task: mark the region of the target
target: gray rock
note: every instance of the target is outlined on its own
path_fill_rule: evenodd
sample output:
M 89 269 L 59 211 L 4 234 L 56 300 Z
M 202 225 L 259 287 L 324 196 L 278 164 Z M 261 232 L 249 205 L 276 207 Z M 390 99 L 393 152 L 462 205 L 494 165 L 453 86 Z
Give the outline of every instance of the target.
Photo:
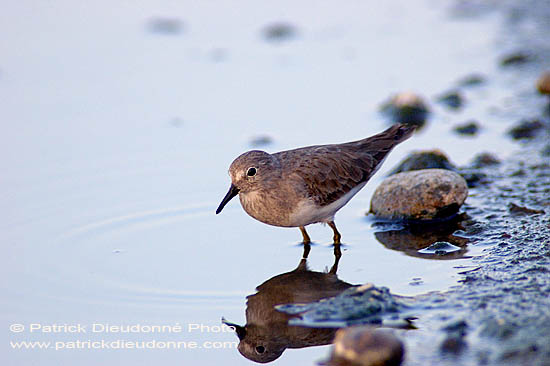
M 518 66 L 529 62 L 533 60 L 534 56 L 530 53 L 522 51 L 517 51 L 508 54 L 502 57 L 500 61 L 500 65 L 503 67 Z
M 468 194 L 468 188 L 465 179 L 455 172 L 442 169 L 426 169 L 409 172 L 399 173 L 387 178 L 377 187 L 371 200 L 370 212 L 380 218 L 389 219 L 424 220 L 441 219 L 449 217 L 456 213 L 464 202 Z
M 466 167 L 459 170 L 460 175 L 465 179 L 467 183 L 469 188 L 477 187 L 481 185 L 485 185 L 490 183 L 490 179 L 488 175 L 481 170 L 481 168 L 470 168 Z
M 454 131 L 459 134 L 464 135 L 473 136 L 477 134 L 479 130 L 479 126 L 477 122 L 472 120 L 462 124 L 457 125 L 454 127 Z
M 287 41 L 292 39 L 296 37 L 298 33 L 296 27 L 289 23 L 281 22 L 270 24 L 263 29 L 263 35 L 266 40 L 272 42 L 276 42 Z
M 464 99 L 460 93 L 461 92 L 455 91 L 457 90 L 453 90 L 440 95 L 437 99 L 437 101 L 441 104 L 451 109 L 455 110 L 461 108 L 464 103 Z
M 484 75 L 480 74 L 470 74 L 459 80 L 458 85 L 462 87 L 464 87 L 477 86 L 482 84 L 485 83 L 486 79 Z
M 426 169 L 439 169 L 456 170 L 455 166 L 449 159 L 446 154 L 439 150 L 433 150 L 417 151 L 410 154 L 407 158 L 400 162 L 396 168 L 390 172 L 389 176 L 395 174 L 402 172 Z
M 148 28 L 151 33 L 161 34 L 166 35 L 175 35 L 180 33 L 183 31 L 184 25 L 182 21 L 178 18 L 166 17 L 156 17 L 150 19 L 148 23 Z
M 259 135 L 254 137 L 250 140 L 250 144 L 255 147 L 267 146 L 273 143 L 273 138 L 268 135 Z
M 537 136 L 545 127 L 544 123 L 537 119 L 530 120 L 523 120 L 515 126 L 508 131 L 508 133 L 514 140 L 525 139 L 531 139 Z
M 377 287 L 370 283 L 347 289 L 336 296 L 309 303 L 291 303 L 274 306 L 277 311 L 295 316 L 289 320 L 289 325 L 320 328 L 338 328 L 361 324 L 383 325 L 388 326 L 392 325 L 407 328 L 411 326 L 410 314 L 398 314 L 408 308 L 405 298 L 395 296 L 385 287 Z

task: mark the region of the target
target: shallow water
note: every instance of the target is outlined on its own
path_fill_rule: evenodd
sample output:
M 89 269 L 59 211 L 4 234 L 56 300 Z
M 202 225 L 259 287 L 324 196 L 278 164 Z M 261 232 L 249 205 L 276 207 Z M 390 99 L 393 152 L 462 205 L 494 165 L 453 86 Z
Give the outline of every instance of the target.
M 1 317 L 4 341 L 149 340 L 181 340 L 198 342 L 199 349 L 96 350 L 6 350 L 4 359 L 11 364 L 152 364 L 188 364 L 199 356 L 204 365 L 249 363 L 231 346 L 208 350 L 203 342 L 236 342 L 236 336 L 216 329 L 188 330 L 190 323 L 219 328 L 222 315 L 235 323 L 244 324 L 245 297 L 266 279 L 295 268 L 301 257 L 300 230 L 269 227 L 246 216 L 235 199 L 217 217 L 213 212 L 229 186 L 227 167 L 236 155 L 251 148 L 250 139 L 267 133 L 275 142 L 265 148 L 270 152 L 306 145 L 349 141 L 373 134 L 388 126 L 378 112 L 378 105 L 393 92 L 413 89 L 430 99 L 434 113 L 426 128 L 394 151 L 376 177 L 337 215 L 336 222 L 346 244 L 338 272 L 340 279 L 353 284 L 372 282 L 405 296 L 450 288 L 483 248 L 470 246 L 462 259 L 430 260 L 386 248 L 376 238 L 372 221 L 364 216 L 374 189 L 392 167 L 411 150 L 441 148 L 456 164 L 465 164 L 478 152 L 488 150 L 504 158 L 513 144 L 501 138 L 504 119 L 515 119 L 512 100 L 509 111 L 494 110 L 495 103 L 509 97 L 499 89 L 499 81 L 463 90 L 467 100 L 478 100 L 455 113 L 433 103 L 435 96 L 453 87 L 459 78 L 480 71 L 490 79 L 496 68 L 495 51 L 499 18 L 491 13 L 475 19 L 451 17 L 446 4 L 430 1 L 412 3 L 404 1 L 333 4 L 303 3 L 269 4 L 247 1 L 236 8 L 233 2 L 190 4 L 127 3 L 58 1 L 54 3 L 10 3 L 0 15 L 0 96 L 2 108 L 0 203 L 4 209 L 0 226 L 1 240 L 4 245 Z M 317 224 L 308 230 L 315 243 L 309 257 L 310 268 L 320 271 L 332 265 L 331 229 Z M 183 325 L 181 333 L 90 333 L 92 324 Z M 273 44 L 262 39 L 262 27 L 282 19 L 298 27 L 295 39 Z M 324 358 L 326 347 L 287 351 L 275 364 L 291 365 Z M 146 26 L 153 16 L 179 17 L 184 23 L 180 34 L 157 34 Z M 452 125 L 485 115 L 482 132 L 475 138 L 462 138 L 452 133 Z M 30 331 L 29 324 L 88 324 L 88 333 Z M 24 324 L 25 331 L 9 331 L 9 324 Z

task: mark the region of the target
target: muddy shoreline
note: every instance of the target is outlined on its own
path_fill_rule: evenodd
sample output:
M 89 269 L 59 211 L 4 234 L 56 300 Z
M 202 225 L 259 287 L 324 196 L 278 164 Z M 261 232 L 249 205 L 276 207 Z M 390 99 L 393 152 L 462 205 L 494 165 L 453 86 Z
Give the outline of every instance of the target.
M 464 270 L 461 284 L 443 293 L 435 293 L 419 296 L 418 301 L 433 308 L 418 318 L 419 331 L 408 331 L 401 334 L 408 350 L 405 365 L 448 364 L 458 365 L 481 364 L 515 364 L 550 365 L 550 200 L 550 162 L 543 152 L 548 135 L 544 135 L 519 151 L 510 159 L 503 162 L 498 168 L 484 169 L 490 182 L 472 189 L 464 211 L 471 218 L 464 222 L 465 230 L 460 234 L 470 239 L 470 245 L 485 246 L 484 254 L 474 259 L 478 267 Z
M 535 138 L 520 139 L 518 149 L 508 158 L 497 164 L 474 168 L 473 163 L 466 169 L 483 177 L 482 181 L 470 190 L 469 196 L 462 210 L 470 218 L 463 222 L 464 229 L 453 234 L 468 238 L 470 246 L 486 247 L 481 255 L 473 259 L 477 267 L 464 269 L 460 284 L 443 293 L 432 293 L 420 296 L 416 300 L 426 305 L 426 311 L 418 319 L 419 330 L 399 332 L 408 349 L 403 365 L 550 365 L 550 198 L 549 113 L 543 97 L 536 94 L 535 81 L 549 65 L 550 41 L 540 35 L 549 31 L 550 25 L 547 21 L 550 10 L 542 1 L 529 1 L 521 4 L 508 1 L 495 6 L 479 1 L 469 3 L 469 8 L 463 3 L 457 3 L 453 13 L 468 17 L 482 8 L 489 12 L 499 12 L 502 19 L 502 34 L 498 36 L 503 49 L 530 56 L 512 64 L 501 58 L 501 64 L 495 78 L 506 81 L 515 114 L 524 115 L 524 119 L 538 119 L 544 126 Z M 506 116 L 508 131 L 521 123 Z M 494 109 L 507 110 L 506 104 L 501 101 Z M 505 138 L 515 138 L 510 133 Z

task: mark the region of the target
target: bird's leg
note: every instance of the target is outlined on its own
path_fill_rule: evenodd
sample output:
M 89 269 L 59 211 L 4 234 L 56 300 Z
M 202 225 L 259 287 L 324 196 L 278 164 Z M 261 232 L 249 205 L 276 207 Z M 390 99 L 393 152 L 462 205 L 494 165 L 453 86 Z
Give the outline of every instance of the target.
M 306 260 L 307 259 L 311 248 L 310 244 L 306 243 L 303 244 L 303 249 L 302 260 Z
M 333 240 L 335 245 L 340 245 L 341 234 L 338 231 L 334 222 L 335 221 L 329 221 L 328 224 L 330 226 L 334 233 Z
M 338 264 L 341 257 L 341 255 L 340 244 L 335 244 L 334 247 L 334 255 L 335 259 L 334 263 L 329 272 L 331 274 L 336 274 L 338 268 Z
M 303 238 L 303 244 L 305 245 L 309 245 L 311 242 L 311 240 L 305 229 L 305 227 L 301 226 L 299 228 L 302 234 Z

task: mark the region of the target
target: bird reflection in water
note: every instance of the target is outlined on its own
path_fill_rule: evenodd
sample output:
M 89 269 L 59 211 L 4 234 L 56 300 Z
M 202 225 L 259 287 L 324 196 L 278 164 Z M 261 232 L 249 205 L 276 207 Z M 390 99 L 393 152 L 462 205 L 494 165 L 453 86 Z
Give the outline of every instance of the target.
M 302 258 L 295 270 L 275 276 L 258 286 L 257 293 L 247 296 L 246 323 L 243 327 L 223 320 L 224 324 L 235 328 L 236 333 L 240 341 L 238 349 L 243 356 L 255 362 L 264 363 L 270 362 L 280 357 L 287 348 L 301 348 L 314 346 L 327 345 L 333 341 L 337 328 L 312 328 L 288 325 L 289 320 L 298 315 L 289 315 L 275 310 L 276 305 L 295 303 L 309 303 L 336 296 L 347 289 L 355 286 L 338 279 L 336 274 L 341 253 L 339 244 L 334 249 L 334 263 L 328 272 L 316 272 L 308 269 L 307 262 L 310 246 L 305 244 Z

